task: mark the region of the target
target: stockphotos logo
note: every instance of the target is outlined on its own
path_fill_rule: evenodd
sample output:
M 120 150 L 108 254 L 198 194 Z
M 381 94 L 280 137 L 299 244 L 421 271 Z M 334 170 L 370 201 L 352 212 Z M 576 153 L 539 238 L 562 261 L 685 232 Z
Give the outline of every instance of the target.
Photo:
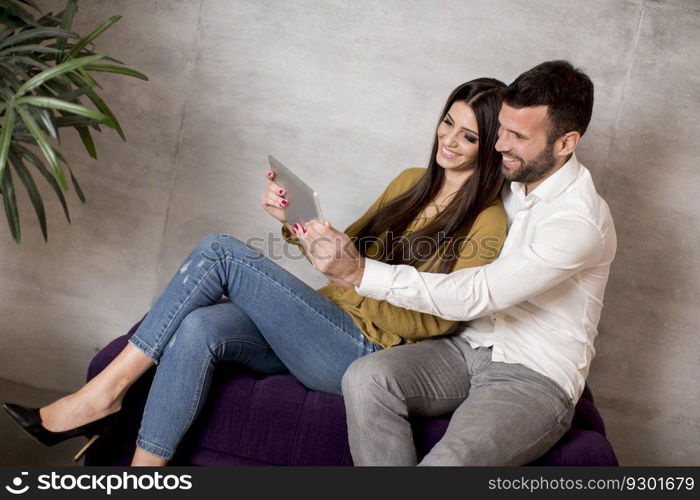
M 29 472 L 21 472 L 21 475 L 16 477 L 12 481 L 12 485 L 6 485 L 5 487 L 7 491 L 13 494 L 19 495 L 24 493 L 29 490 L 29 485 L 23 485 L 23 476 L 27 476 Z
M 113 491 L 124 490 L 192 490 L 192 476 L 188 474 L 163 474 L 159 472 L 140 474 L 134 474 L 129 472 L 106 474 L 77 474 L 52 472 L 48 474 L 42 474 L 37 476 L 36 490 L 49 491 L 71 490 L 98 491 L 106 492 L 109 496 Z M 29 484 L 25 484 L 29 472 L 21 472 L 20 476 L 13 478 L 10 485 L 5 486 L 6 490 L 15 495 L 25 494 L 30 488 Z

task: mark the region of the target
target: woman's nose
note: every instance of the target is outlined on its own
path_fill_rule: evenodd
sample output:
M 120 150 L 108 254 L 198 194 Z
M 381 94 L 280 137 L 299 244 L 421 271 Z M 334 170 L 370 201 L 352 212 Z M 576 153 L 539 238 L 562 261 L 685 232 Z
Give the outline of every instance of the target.
M 453 131 L 446 133 L 443 139 L 445 144 L 448 145 L 456 145 L 458 133 L 456 131 Z

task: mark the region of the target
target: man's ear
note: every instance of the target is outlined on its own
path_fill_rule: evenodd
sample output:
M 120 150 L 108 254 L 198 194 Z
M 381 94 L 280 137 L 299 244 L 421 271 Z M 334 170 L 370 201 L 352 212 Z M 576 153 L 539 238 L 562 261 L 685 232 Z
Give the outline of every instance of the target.
M 567 157 L 573 153 L 576 148 L 579 141 L 581 137 L 580 133 L 576 131 L 567 132 L 567 133 L 557 139 L 555 147 L 555 155 L 563 157 Z

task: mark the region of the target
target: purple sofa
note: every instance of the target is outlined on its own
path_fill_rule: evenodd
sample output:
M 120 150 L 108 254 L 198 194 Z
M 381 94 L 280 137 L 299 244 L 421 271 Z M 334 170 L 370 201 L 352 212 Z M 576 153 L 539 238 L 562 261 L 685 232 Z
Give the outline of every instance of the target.
M 353 464 L 348 445 L 343 399 L 339 396 L 308 390 L 291 375 L 265 375 L 248 372 L 232 364 L 217 365 L 209 395 L 200 414 L 182 441 L 171 465 L 232 466 L 290 465 L 295 466 L 349 466 Z M 618 462 L 611 446 L 605 436 L 604 424 L 594 404 L 591 392 L 587 387 L 577 405 L 572 428 L 549 452 L 530 465 L 570 466 L 617 466 Z M 91 445 L 85 456 L 85 466 L 128 465 L 134 452 L 136 437 L 147 395 L 155 370 L 155 366 L 134 384 L 123 401 L 121 424 Z M 450 416 L 429 419 L 421 418 L 412 419 L 413 432 L 419 457 L 424 456 L 445 432 Z M 96 354 L 89 366 L 87 379 L 94 377 L 119 353 L 138 326 L 140 321 L 125 335 L 117 338 Z

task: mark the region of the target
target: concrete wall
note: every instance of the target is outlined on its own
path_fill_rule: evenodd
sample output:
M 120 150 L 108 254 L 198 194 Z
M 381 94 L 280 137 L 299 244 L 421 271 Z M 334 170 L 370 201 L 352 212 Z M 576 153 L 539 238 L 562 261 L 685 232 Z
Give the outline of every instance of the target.
M 613 210 L 620 246 L 610 281 L 589 381 L 608 428 L 609 436 L 623 465 L 700 464 L 700 417 L 698 325 L 700 205 L 697 199 L 700 122 L 695 109 L 699 100 L 700 1 L 694 0 L 591 0 L 583 8 L 578 1 L 511 0 L 371 1 L 93 0 L 81 3 L 76 26 L 84 33 L 112 13 L 125 17 L 99 40 L 97 47 L 149 74 L 151 82 L 104 76 L 99 79 L 129 138 L 124 144 L 110 131 L 97 138 L 99 160 L 88 159 L 75 137 L 63 137 L 63 146 L 89 199 L 84 207 L 71 192 L 72 225 L 67 224 L 48 190 L 49 242 L 44 244 L 26 195 L 20 197 L 24 243 L 16 247 L 5 228 L 0 239 L 0 376 L 51 389 L 73 390 L 81 384 L 91 355 L 142 317 L 189 249 L 208 231 L 228 232 L 242 239 L 277 233 L 278 225 L 257 206 L 269 151 L 300 171 L 320 192 L 326 217 L 342 228 L 360 214 L 400 169 L 425 164 L 437 115 L 451 88 L 477 76 L 494 76 L 506 81 L 543 60 L 566 57 L 589 72 L 597 88 L 594 118 L 578 153 Z M 286 259 L 281 263 L 315 287 L 325 282 L 305 261 Z M 62 1 L 39 1 L 46 9 L 61 9 Z

